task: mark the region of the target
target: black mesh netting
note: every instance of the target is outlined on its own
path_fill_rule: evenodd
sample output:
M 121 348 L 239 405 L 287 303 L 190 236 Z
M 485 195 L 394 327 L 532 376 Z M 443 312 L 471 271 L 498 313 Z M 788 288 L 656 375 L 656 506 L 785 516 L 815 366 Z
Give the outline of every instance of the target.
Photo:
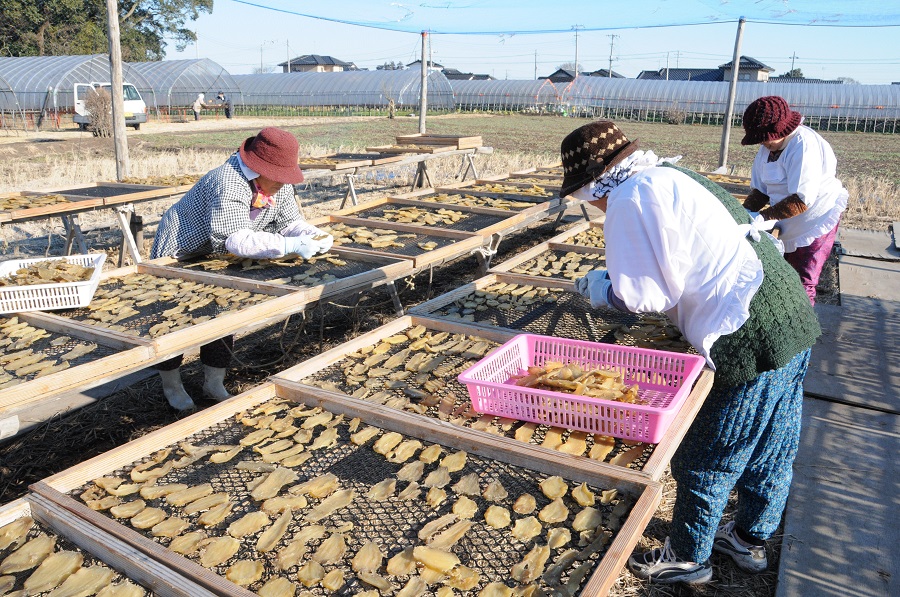
M 102 567 L 112 572 L 109 584 L 119 584 L 123 583 L 140 584 L 127 578 L 90 553 L 83 550 L 70 540 L 63 536 L 58 534 L 50 527 L 41 522 L 35 520 L 25 536 L 25 541 L 30 541 L 42 535 L 55 539 L 55 544 L 51 553 L 58 553 L 63 551 L 79 553 L 83 558 L 81 568 L 87 568 L 97 566 Z M 54 587 L 38 592 L 24 592 L 24 584 L 40 565 L 44 558 L 33 563 L 28 569 L 16 572 L 4 572 L 0 577 L 11 576 L 15 580 L 9 592 L 1 592 L 5 595 L 19 595 L 18 591 L 22 591 L 22 595 L 48 595 Z M 0 549 L 0 565 L 18 549 L 24 547 L 24 542 L 16 542 L 4 549 Z M 0 591 L 3 591 L 3 582 L 0 578 Z M 144 593 L 151 596 L 157 594 L 152 592 Z M 4 525 L 0 525 L 1 530 Z
M 355 217 L 379 221 L 409 223 L 425 225 L 430 227 L 471 232 L 475 232 L 501 222 L 504 218 L 500 216 L 463 212 L 457 221 L 451 222 L 442 219 L 441 214 L 436 213 L 441 209 L 448 209 L 455 212 L 451 207 L 441 207 L 437 206 L 432 209 L 423 207 L 411 208 L 402 204 L 386 204 L 357 211 L 352 215 Z M 406 222 L 403 218 L 398 219 L 391 211 L 413 209 L 419 212 L 429 212 L 435 216 L 436 221 L 426 223 L 421 220 Z
M 344 583 L 336 594 L 352 595 L 368 589 L 351 568 L 351 558 L 370 540 L 378 544 L 385 559 L 376 572 L 390 581 L 396 590 L 406 584 L 408 576 L 389 576 L 384 567 L 388 559 L 409 547 L 425 544 L 418 534 L 425 524 L 451 512 L 459 496 L 453 487 L 464 475 L 476 474 L 481 492 L 493 481 L 498 481 L 508 494 L 496 503 L 510 511 L 513 521 L 526 516 L 512 512 L 513 501 L 526 492 L 536 499 L 535 515 L 551 501 L 542 494 L 539 484 L 547 475 L 495 460 L 468 455 L 463 468 L 450 474 L 450 482 L 443 486 L 444 500 L 425 500 L 427 476 L 440 466 L 441 459 L 425 464 L 419 481 L 423 486 L 418 499 L 399 499 L 399 494 L 410 485 L 408 481 L 397 481 L 394 493 L 380 502 L 367 496 L 373 485 L 397 474 L 405 464 L 417 460 L 418 452 L 404 463 L 394 463 L 372 449 L 379 435 L 358 446 L 351 441 L 350 421 L 341 416 L 324 423 L 337 429 L 337 441 L 333 446 L 312 452 L 312 457 L 296 469 L 297 479 L 281 489 L 279 495 L 289 495 L 288 487 L 327 473 L 338 477 L 337 490 L 353 490 L 354 496 L 349 504 L 316 523 L 327 527 L 324 536 L 308 541 L 308 549 L 298 564 L 281 571 L 277 566 L 278 552 L 294 541 L 299 531 L 311 523 L 304 520 L 313 508 L 327 498 L 309 498 L 307 506 L 294 511 L 288 529 L 271 552 L 258 552 L 255 543 L 268 526 L 241 539 L 239 551 L 213 571 L 224 576 L 230 565 L 239 560 L 261 561 L 265 563 L 263 577 L 247 588 L 255 591 L 278 575 L 296 581 L 298 569 L 309 561 L 323 542 L 334 533 L 342 533 L 348 550 L 338 562 L 324 565 L 327 572 L 339 567 L 344 573 Z M 479 506 L 471 528 L 450 548 L 462 564 L 477 571 L 480 576 L 475 592 L 494 580 L 513 584 L 509 568 L 521 561 L 536 543 L 546 544 L 549 527 L 570 527 L 581 508 L 568 492 L 563 500 L 570 513 L 564 522 L 543 526 L 537 538 L 524 542 L 513 538 L 509 528 L 494 529 L 485 522 L 484 513 L 490 503 L 480 495 L 468 496 Z M 268 474 L 238 469 L 235 462 L 250 460 L 259 463 L 261 457 L 248 447 L 230 463 L 212 464 L 207 457 L 165 474 L 157 483 L 211 484 L 213 492 L 227 492 L 235 507 L 221 524 L 204 530 L 211 538 L 226 535 L 229 524 L 262 507 L 251 496 L 247 484 Z M 564 569 L 557 581 L 565 583 L 570 573 L 582 562 L 597 563 L 603 556 L 609 542 L 595 550 L 584 548 L 601 533 L 613 536 L 633 505 L 636 497 L 620 490 L 606 506 L 600 503 L 601 492 L 613 487 L 588 487 L 598 498 L 595 506 L 602 514 L 602 526 L 583 537 L 573 530 L 571 543 L 553 550 L 547 564 L 548 569 L 566 548 L 581 550 L 580 559 Z M 194 446 L 233 445 L 254 430 L 231 418 L 184 439 Z M 168 514 L 196 522 L 197 514 L 185 515 L 181 507 L 169 505 L 164 498 L 145 500 L 148 506 L 161 508 Z M 154 536 L 148 531 L 138 531 L 165 546 L 172 540 Z M 318 596 L 328 593 L 318 583 L 308 589 Z M 127 479 L 132 466 L 110 473 Z M 329 427 L 315 426 L 312 442 Z M 176 447 L 169 456 L 170 460 L 182 457 Z M 290 417 L 294 411 L 282 411 L 277 417 Z M 294 426 L 301 426 L 306 417 L 294 419 Z M 457 451 L 443 448 L 441 458 Z M 75 498 L 92 483 L 71 493 Z M 441 586 L 439 582 L 430 588 L 430 595 Z M 197 554 L 187 556 L 199 561 Z M 305 407 L 296 408 L 309 414 Z
M 2 326 L 12 321 L 7 318 L 0 318 L 0 367 L 6 370 L 7 374 L 24 381 L 35 379 L 39 375 L 39 370 L 33 370 L 36 365 L 16 367 L 17 358 L 12 358 L 17 354 L 21 355 L 19 358 L 27 358 L 22 351 L 30 351 L 34 355 L 42 355 L 41 363 L 54 367 L 66 362 L 73 367 L 115 354 L 117 350 L 94 342 L 72 337 L 65 334 L 44 330 L 47 335 L 25 344 L 19 343 L 22 339 L 21 335 L 26 328 L 19 329 L 11 335 Z M 20 376 L 16 374 L 17 369 L 21 371 L 27 370 L 31 371 Z M 37 331 L 33 326 L 27 326 L 32 330 Z
M 272 298 L 268 295 L 197 283 L 176 278 L 171 279 L 144 274 L 107 279 L 102 282 L 90 305 L 84 308 L 61 310 L 57 314 L 90 324 L 99 325 L 133 335 L 154 337 L 206 321 L 223 313 L 239 310 Z
M 342 279 L 368 272 L 380 266 L 370 261 L 363 261 L 344 256 L 335 256 L 328 258 L 318 256 L 313 260 L 307 261 L 300 259 L 261 260 L 249 259 L 245 263 L 236 261 L 224 266 L 225 262 L 213 257 L 202 257 L 174 264 L 175 267 L 199 271 L 213 271 L 221 274 L 248 279 L 286 284 L 294 286 L 313 286 L 326 283 L 335 279 Z

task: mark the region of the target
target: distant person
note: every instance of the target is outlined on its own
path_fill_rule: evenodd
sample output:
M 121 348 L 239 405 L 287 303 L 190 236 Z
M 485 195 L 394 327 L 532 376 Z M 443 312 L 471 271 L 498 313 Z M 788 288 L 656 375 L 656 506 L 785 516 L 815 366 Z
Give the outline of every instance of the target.
M 193 103 L 192 108 L 194 113 L 195 121 L 198 121 L 200 118 L 200 113 L 203 108 L 204 98 L 204 94 L 200 93 L 197 97 Z
M 290 132 L 268 126 L 246 141 L 225 163 L 204 175 L 184 196 L 165 212 L 160 221 L 151 252 L 151 258 L 169 256 L 184 260 L 203 255 L 228 253 L 247 258 L 279 258 L 289 254 L 298 255 L 305 259 L 330 250 L 333 242 L 332 236 L 305 222 L 299 212 L 292 185 L 303 181 L 303 175 L 298 165 L 298 141 Z M 220 402 L 232 396 L 223 385 L 227 366 L 231 360 L 233 337 L 228 336 L 200 347 L 200 355 L 205 377 L 203 392 L 211 398 Z M 164 393 L 170 405 L 177 410 L 186 410 L 196 406 L 183 387 L 179 368 L 183 358 L 179 355 L 156 366 L 162 380 Z
M 216 101 L 224 106 L 224 114 L 227 119 L 232 119 L 232 104 L 230 98 L 228 98 L 222 90 L 217 94 Z
M 389 119 L 394 119 L 395 117 L 396 105 L 394 99 L 390 98 L 388 103 Z
M 751 191 L 742 205 L 752 213 L 757 212 L 766 220 L 777 220 L 780 231 L 779 239 L 784 243 L 785 258 L 798 273 L 811 303 L 815 304 L 816 288 L 824 265 L 831 253 L 841 216 L 847 205 L 848 194 L 836 176 L 836 159 L 830 144 L 809 127 L 802 126 L 802 114 L 790 109 L 786 100 L 778 96 L 764 96 L 748 105 L 743 118 L 744 136 L 741 145 L 761 145 L 753 163 L 751 177 Z

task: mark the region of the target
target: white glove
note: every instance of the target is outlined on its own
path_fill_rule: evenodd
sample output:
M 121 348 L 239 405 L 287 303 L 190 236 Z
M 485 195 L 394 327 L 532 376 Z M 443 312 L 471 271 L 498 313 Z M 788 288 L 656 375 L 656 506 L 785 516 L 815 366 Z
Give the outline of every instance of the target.
M 317 253 L 325 253 L 331 250 L 334 241 L 334 237 L 328 233 L 325 238 L 315 242 L 319 244 Z
M 316 253 L 320 242 L 313 240 L 313 236 L 305 234 L 301 236 L 291 237 L 283 237 L 284 241 L 283 255 L 295 254 L 305 259 L 309 259 Z
M 596 309 L 603 308 L 608 308 L 611 306 L 608 299 L 608 295 L 612 286 L 607 270 L 603 269 L 597 269 L 587 273 L 584 277 L 575 280 L 575 285 L 576 291 L 589 299 L 592 307 Z

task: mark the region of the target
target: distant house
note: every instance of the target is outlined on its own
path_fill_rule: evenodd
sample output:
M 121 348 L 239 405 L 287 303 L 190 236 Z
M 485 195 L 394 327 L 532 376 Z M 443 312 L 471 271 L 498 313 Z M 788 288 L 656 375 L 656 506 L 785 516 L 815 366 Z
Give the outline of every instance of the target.
M 297 57 L 285 62 L 279 64 L 282 68 L 284 73 L 291 72 L 340 72 L 348 70 L 359 70 L 355 64 L 343 61 L 330 56 L 326 56 L 311 54 Z
M 405 66 L 409 69 L 421 69 L 421 60 L 417 60 L 408 64 Z M 428 61 L 428 68 L 437 69 L 444 69 L 443 65 L 432 61 Z
M 733 60 L 714 69 L 702 68 L 680 68 L 668 69 L 664 68 L 657 71 L 642 71 L 636 79 L 651 80 L 694 81 L 731 81 Z M 741 56 L 739 62 L 738 81 L 747 81 L 765 82 L 769 80 L 769 73 L 774 72 L 774 69 L 751 57 Z
M 559 69 L 545 77 L 538 77 L 542 80 L 549 80 L 554 83 L 565 83 L 573 81 L 575 78 L 575 71 L 568 69 Z M 581 72 L 577 75 L 583 77 L 587 76 L 598 77 L 609 77 L 609 71 L 606 69 L 599 69 L 592 72 Z M 612 70 L 612 78 L 625 78 L 624 76 Z
M 464 73 L 452 68 L 443 68 L 441 71 L 448 80 L 493 80 L 493 76 L 486 74 L 482 74 Z
M 746 81 L 765 82 L 769 80 L 769 73 L 774 72 L 773 68 L 766 65 L 755 59 L 745 56 L 741 56 L 739 60 L 738 81 Z M 733 61 L 723 64 L 718 67 L 722 70 L 723 80 L 728 81 L 732 80 L 733 65 Z
M 813 78 L 799 77 L 791 77 L 780 75 L 781 76 L 771 77 L 767 80 L 770 82 L 776 83 L 824 84 L 842 84 L 845 83 L 841 80 L 836 79 L 832 80 L 826 80 Z
M 636 78 L 644 80 L 696 81 L 723 81 L 721 69 L 687 68 L 682 68 L 666 69 L 664 68 L 657 71 L 641 71 Z

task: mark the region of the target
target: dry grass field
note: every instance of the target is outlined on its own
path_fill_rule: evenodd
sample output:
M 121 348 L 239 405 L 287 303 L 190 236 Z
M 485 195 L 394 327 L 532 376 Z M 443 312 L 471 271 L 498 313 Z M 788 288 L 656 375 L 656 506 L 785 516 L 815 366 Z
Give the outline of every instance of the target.
M 312 155 L 340 151 L 358 151 L 367 146 L 389 143 L 395 135 L 417 132 L 417 119 L 352 118 L 344 119 L 307 118 L 210 120 L 180 124 L 149 123 L 138 132 L 128 131 L 132 177 L 202 172 L 219 165 L 245 138 L 270 123 L 287 128 L 299 136 L 302 150 Z M 181 418 L 165 402 L 155 375 L 71 415 L 56 418 L 0 447 L 0 504 L 24 494 L 29 484 Z M 380 290 L 359 297 L 317 306 L 303 321 L 296 317 L 239 339 L 226 384 L 234 393 L 246 390 L 273 374 L 372 329 L 395 317 L 388 295 Z M 46 190 L 116 178 L 110 141 L 70 131 L 0 137 L 0 191 Z M 826 135 L 837 153 L 840 176 L 852 195 L 843 225 L 883 230 L 889 222 L 900 220 L 900 136 L 842 133 Z M 557 162 L 560 138 L 587 121 L 557 117 L 451 115 L 429 119 L 428 132 L 442 134 L 480 134 L 495 153 L 476 158 L 480 174 L 493 174 Z M 767 597 L 775 594 L 777 553 L 770 553 L 771 571 L 754 577 L 742 573 L 726 559 L 714 555 L 714 582 L 702 589 L 646 585 L 624 571 L 610 595 L 617 597 L 648 596 L 684 596 Z M 661 156 L 684 155 L 681 164 L 701 171 L 715 168 L 721 131 L 712 127 L 619 122 L 624 132 Z M 1 227 L 0 252 L 3 256 L 57 254 L 62 247 L 62 227 L 52 220 Z M 427 273 L 398 286 L 403 304 L 408 307 L 466 283 L 474 277 L 471 257 L 444 266 L 431 278 Z M 344 192 L 340 176 L 315 180 L 302 197 L 307 216 L 328 212 L 339 204 Z M 362 200 L 409 188 L 415 168 L 382 170 L 359 180 Z M 92 249 L 108 250 L 114 257 L 118 240 L 110 213 L 98 212 L 82 216 Z M 543 240 L 558 231 L 546 223 L 506 238 L 495 263 Z M 666 535 L 675 491 L 670 478 L 662 505 L 646 531 L 641 547 L 657 546 Z M 738 175 L 748 175 L 755 149 L 739 146 L 740 131 L 733 131 L 729 160 Z M 460 165 L 456 159 L 433 161 L 430 171 L 435 184 L 453 181 Z M 202 379 L 198 362 L 190 357 L 183 370 L 188 392 L 199 396 Z M 137 206 L 148 226 L 148 240 L 160 215 L 171 202 L 162 201 Z

